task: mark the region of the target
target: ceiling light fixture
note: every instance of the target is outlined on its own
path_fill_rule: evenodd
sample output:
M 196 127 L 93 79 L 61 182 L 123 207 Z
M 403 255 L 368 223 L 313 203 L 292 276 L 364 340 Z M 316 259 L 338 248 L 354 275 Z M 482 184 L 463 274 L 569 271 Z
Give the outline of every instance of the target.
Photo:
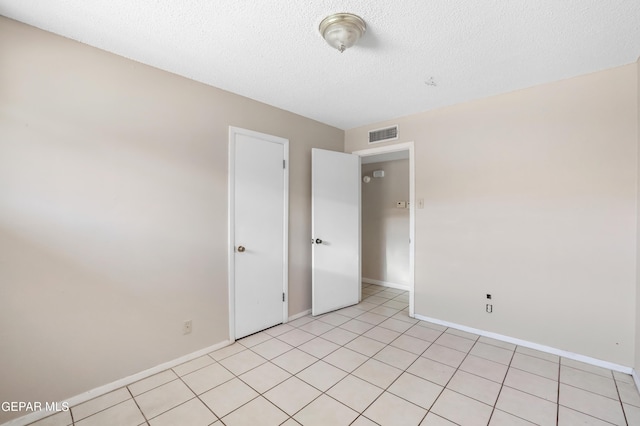
M 354 45 L 358 40 L 366 31 L 366 25 L 363 19 L 355 15 L 347 13 L 338 13 L 329 16 L 322 20 L 319 26 L 319 30 L 324 39 L 333 47 L 342 53 L 346 49 Z

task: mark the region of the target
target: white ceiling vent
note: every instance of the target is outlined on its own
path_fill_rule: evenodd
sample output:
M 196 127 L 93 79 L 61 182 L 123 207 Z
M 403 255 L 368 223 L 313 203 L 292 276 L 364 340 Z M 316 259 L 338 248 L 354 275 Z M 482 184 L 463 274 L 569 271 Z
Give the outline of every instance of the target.
M 373 130 L 369 131 L 369 144 L 377 143 L 387 141 L 394 140 L 398 139 L 398 127 L 399 126 L 395 125 L 387 128 Z

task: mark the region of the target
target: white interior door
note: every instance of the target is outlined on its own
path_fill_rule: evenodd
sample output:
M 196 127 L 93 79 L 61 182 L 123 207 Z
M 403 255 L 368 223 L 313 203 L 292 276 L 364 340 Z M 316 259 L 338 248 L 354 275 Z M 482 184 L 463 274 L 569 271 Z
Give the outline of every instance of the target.
M 241 129 L 230 128 L 230 183 L 234 186 L 230 190 L 231 225 L 230 230 L 230 295 L 234 301 L 230 303 L 235 330 L 233 337 L 240 338 L 280 323 L 286 318 L 287 258 L 288 190 L 288 175 L 284 166 L 288 150 L 288 140 Z
M 360 235 L 360 157 L 356 155 L 318 149 L 312 149 L 312 305 L 312 315 L 317 315 L 359 303 L 361 284 Z

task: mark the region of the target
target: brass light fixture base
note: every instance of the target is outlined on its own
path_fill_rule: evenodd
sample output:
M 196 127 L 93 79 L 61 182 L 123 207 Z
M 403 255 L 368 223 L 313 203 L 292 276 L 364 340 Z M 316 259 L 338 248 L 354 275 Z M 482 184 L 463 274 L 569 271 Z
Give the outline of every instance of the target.
M 324 39 L 333 47 L 342 53 L 346 49 L 354 45 L 358 40 L 366 31 L 366 24 L 363 19 L 356 15 L 345 13 L 338 13 L 326 17 L 319 25 L 319 30 Z

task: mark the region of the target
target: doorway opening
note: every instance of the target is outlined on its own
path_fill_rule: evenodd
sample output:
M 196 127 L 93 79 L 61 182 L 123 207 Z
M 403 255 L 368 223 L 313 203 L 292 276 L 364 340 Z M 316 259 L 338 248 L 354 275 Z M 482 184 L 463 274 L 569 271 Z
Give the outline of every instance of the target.
M 409 291 L 409 316 L 414 318 L 414 280 L 415 200 L 414 142 L 404 143 L 352 152 L 361 157 L 362 195 L 361 215 L 362 231 L 361 241 L 362 253 L 362 282 L 375 284 Z

